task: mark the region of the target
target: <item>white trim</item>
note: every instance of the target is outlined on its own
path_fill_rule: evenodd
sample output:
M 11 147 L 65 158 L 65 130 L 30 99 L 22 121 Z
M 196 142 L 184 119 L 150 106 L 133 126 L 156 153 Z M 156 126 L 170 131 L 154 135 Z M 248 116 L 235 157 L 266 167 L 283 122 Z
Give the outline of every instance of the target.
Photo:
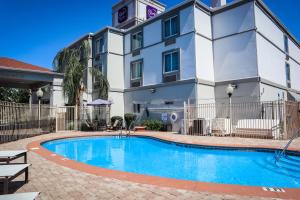
M 136 32 L 132 34 L 131 35 L 131 51 L 133 51 L 143 48 L 143 43 L 144 37 L 143 39 L 144 35 L 143 37 L 143 31 L 141 30 Z M 142 37 L 141 46 L 136 48 L 133 48 L 133 37 L 134 35 L 138 35 L 140 32 L 142 35 Z
M 179 31 L 180 30 L 177 30 L 178 32 L 176 34 L 172 34 L 172 26 L 171 21 L 172 19 L 177 17 L 177 23 L 180 23 L 178 19 L 179 19 L 178 15 L 174 15 L 174 16 L 168 18 L 164 20 L 163 21 L 163 27 L 164 25 L 163 30 L 164 30 L 163 33 L 163 38 L 166 39 L 173 37 L 179 34 Z M 166 35 L 166 30 L 165 25 L 166 21 L 169 21 L 170 19 L 170 34 L 172 35 L 166 36 L 165 33 Z M 177 29 L 178 29 L 178 26 L 181 26 L 178 24 L 176 24 Z
M 131 81 L 134 81 L 142 79 L 143 75 L 143 70 L 142 72 L 143 68 L 143 61 L 141 60 L 136 60 L 138 61 L 134 61 L 131 63 L 130 70 L 131 70 L 130 73 L 130 77 Z M 141 69 L 141 76 L 137 78 L 132 78 L 132 69 L 134 64 L 136 64 L 137 63 L 141 63 L 140 67 L 141 67 L 140 71 Z
M 172 50 L 168 52 L 164 53 L 163 54 L 163 74 L 168 74 L 176 72 L 178 72 L 180 68 L 180 50 L 178 49 L 174 49 L 176 50 Z M 167 55 L 171 55 L 174 53 L 178 53 L 178 68 L 177 70 L 167 71 L 166 73 L 165 68 L 165 58 Z M 171 57 L 171 68 L 173 63 L 172 59 L 172 56 Z

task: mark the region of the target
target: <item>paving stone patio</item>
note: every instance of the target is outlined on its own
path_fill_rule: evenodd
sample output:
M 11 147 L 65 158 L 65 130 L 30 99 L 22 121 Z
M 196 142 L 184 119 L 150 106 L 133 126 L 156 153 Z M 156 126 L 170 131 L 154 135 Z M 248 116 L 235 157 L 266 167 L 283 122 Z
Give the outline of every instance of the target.
M 122 199 L 126 200 L 143 199 L 160 200 L 165 199 L 196 200 L 200 199 L 207 200 L 226 200 L 235 199 L 237 200 L 246 199 L 244 200 L 269 199 L 267 198 L 252 197 L 209 193 L 205 192 L 195 192 L 170 188 L 164 188 L 108 178 L 85 173 L 74 170 L 61 166 L 42 157 L 33 152 L 28 152 L 28 162 L 32 164 L 30 168 L 29 183 L 24 185 L 19 182 L 13 183 L 11 192 L 29 192 L 40 191 L 41 193 L 38 199 L 48 200 L 53 199 L 58 200 L 62 199 L 73 200 L 86 199 L 90 200 L 97 199 L 111 199 L 109 200 Z M 168 133 L 137 133 L 144 135 L 154 135 L 169 139 L 176 141 L 197 143 L 218 144 L 225 145 L 234 144 L 252 146 L 256 146 L 283 147 L 287 141 L 280 141 L 253 139 L 221 137 L 211 137 L 189 136 L 179 135 Z M 25 139 L 0 145 L 0 150 L 8 150 L 25 149 L 28 143 L 36 140 L 45 139 L 50 139 L 63 136 L 78 136 L 94 134 L 96 133 L 65 132 L 59 132 L 61 133 L 49 134 Z M 300 138 L 294 141 L 291 147 L 300 150 Z M 22 180 L 22 176 L 16 180 Z

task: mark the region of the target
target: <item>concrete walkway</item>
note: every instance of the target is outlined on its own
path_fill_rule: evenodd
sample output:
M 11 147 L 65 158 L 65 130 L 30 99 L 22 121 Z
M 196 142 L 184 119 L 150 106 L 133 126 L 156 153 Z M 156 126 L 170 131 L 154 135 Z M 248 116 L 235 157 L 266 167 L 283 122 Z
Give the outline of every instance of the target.
M 32 164 L 30 168 L 29 183 L 21 186 L 19 183 L 14 184 L 12 192 L 33 192 L 37 191 L 41 192 L 39 199 L 53 199 L 57 200 L 62 199 L 72 200 L 87 199 L 91 200 L 96 199 L 149 199 L 153 200 L 168 199 L 179 199 L 194 200 L 198 199 L 225 200 L 234 199 L 238 200 L 243 199 L 247 200 L 262 199 L 268 199 L 264 198 L 217 194 L 213 194 L 205 192 L 197 192 L 152 186 L 102 177 L 74 170 L 58 165 L 53 162 L 49 161 L 33 152 L 28 152 L 28 162 Z M 185 142 L 227 145 L 232 144 L 258 146 L 281 147 L 285 145 L 286 141 L 261 140 L 257 139 L 210 137 L 186 136 L 166 133 L 138 133 L 144 135 L 155 135 L 160 137 L 177 141 Z M 25 149 L 28 143 L 38 140 L 45 139 L 50 139 L 63 136 L 87 136 L 96 133 L 64 132 L 49 134 L 21 140 L 18 141 L 0 145 L 0 150 L 10 150 Z M 292 144 L 292 148 L 300 149 L 300 139 L 298 139 Z

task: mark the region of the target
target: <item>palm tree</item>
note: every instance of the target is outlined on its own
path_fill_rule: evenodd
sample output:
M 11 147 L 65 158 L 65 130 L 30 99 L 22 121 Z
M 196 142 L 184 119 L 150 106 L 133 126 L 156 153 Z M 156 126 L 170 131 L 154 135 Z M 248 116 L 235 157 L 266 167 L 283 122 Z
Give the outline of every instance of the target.
M 82 89 L 81 85 L 82 85 L 83 78 L 85 73 L 84 73 L 87 69 L 87 65 L 90 53 L 90 46 L 88 41 L 84 40 L 79 46 L 72 48 L 65 48 L 60 51 L 55 57 L 53 63 L 54 70 L 60 73 L 64 73 L 65 74 L 63 82 L 63 89 L 64 93 L 68 98 L 68 105 L 80 105 L 80 97 Z M 91 68 L 90 71 L 98 87 L 97 87 L 99 98 L 108 99 L 108 94 L 109 84 L 105 76 L 101 72 L 100 70 L 95 68 Z

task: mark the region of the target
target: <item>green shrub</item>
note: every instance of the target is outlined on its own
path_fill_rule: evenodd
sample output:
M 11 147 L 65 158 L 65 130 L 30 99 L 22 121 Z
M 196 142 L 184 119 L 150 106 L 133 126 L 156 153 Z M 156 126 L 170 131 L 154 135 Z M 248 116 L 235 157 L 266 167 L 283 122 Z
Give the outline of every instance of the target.
M 163 123 L 159 120 L 152 119 L 148 119 L 148 120 L 143 121 L 142 125 L 146 127 L 147 130 L 160 131 L 163 127 Z
M 126 125 L 127 130 L 128 129 L 131 123 L 136 119 L 136 115 L 132 113 L 126 113 L 124 116 L 125 121 Z
M 114 125 L 115 121 L 118 120 L 119 120 L 119 122 L 117 126 L 122 126 L 123 122 L 123 118 L 120 116 L 114 116 L 112 117 L 111 118 L 111 125 Z

